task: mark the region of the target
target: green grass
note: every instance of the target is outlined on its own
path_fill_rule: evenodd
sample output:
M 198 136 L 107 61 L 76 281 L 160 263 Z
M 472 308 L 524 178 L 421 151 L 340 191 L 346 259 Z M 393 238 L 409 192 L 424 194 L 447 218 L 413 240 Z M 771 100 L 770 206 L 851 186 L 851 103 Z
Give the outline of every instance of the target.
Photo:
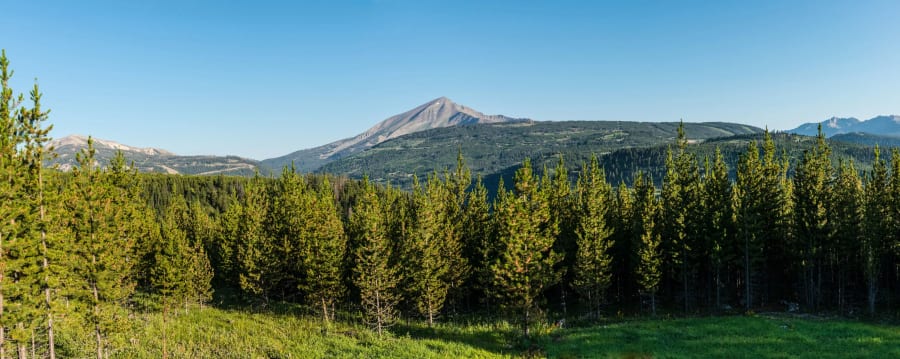
M 504 342 L 510 330 L 489 325 L 441 325 L 428 329 L 419 324 L 394 326 L 390 332 L 380 337 L 374 332 L 362 326 L 342 323 L 335 323 L 326 328 L 319 318 L 285 313 L 253 313 L 241 310 L 227 310 L 210 308 L 182 311 L 164 325 L 161 313 L 138 314 L 134 330 L 117 338 L 121 349 L 111 353 L 110 357 L 135 358 L 162 358 L 164 329 L 168 332 L 167 350 L 171 358 L 507 358 L 518 352 Z M 81 328 L 74 324 L 60 329 L 59 350 L 63 357 L 90 357 L 94 352 L 94 343 L 87 333 L 78 335 Z
M 875 325 L 866 323 L 835 320 L 802 319 L 790 317 L 775 317 L 755 316 L 751 317 L 720 317 L 667 320 L 645 320 L 624 322 L 595 327 L 565 330 L 551 334 L 542 340 L 542 345 L 548 357 L 557 358 L 801 358 L 900 358 L 900 327 Z
M 171 358 L 503 358 L 533 356 L 559 358 L 900 358 L 900 327 L 839 320 L 823 320 L 773 316 L 744 316 L 677 319 L 637 319 L 588 327 L 563 329 L 537 328 L 538 336 L 527 345 L 517 337 L 517 329 L 505 323 L 441 323 L 430 329 L 421 323 L 397 323 L 388 334 L 380 336 L 360 325 L 335 322 L 326 329 L 318 318 L 289 313 L 251 313 L 246 311 L 205 308 L 181 312 L 164 325 L 160 313 L 137 314 L 132 332 L 115 337 L 120 348 L 109 356 L 127 358 L 162 358 L 164 327 L 168 334 L 167 349 Z M 93 340 L 77 326 L 64 321 L 59 330 L 59 353 L 65 357 L 89 357 L 94 353 Z

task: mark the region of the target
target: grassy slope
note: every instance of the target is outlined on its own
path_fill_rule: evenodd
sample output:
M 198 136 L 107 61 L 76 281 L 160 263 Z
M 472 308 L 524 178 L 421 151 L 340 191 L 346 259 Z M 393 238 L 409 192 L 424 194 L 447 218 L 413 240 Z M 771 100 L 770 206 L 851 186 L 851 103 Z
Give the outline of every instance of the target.
M 847 321 L 756 316 L 752 317 L 724 317 L 665 320 L 635 320 L 592 327 L 557 330 L 539 329 L 542 334 L 528 352 L 555 358 L 610 357 L 636 357 L 682 358 L 705 357 L 737 358 L 784 357 L 819 358 L 900 358 L 900 328 Z M 170 357 L 187 358 L 496 358 L 521 357 L 524 351 L 515 345 L 515 329 L 505 324 L 489 325 L 479 324 L 457 325 L 441 324 L 432 329 L 425 328 L 421 323 L 399 324 L 388 334 L 380 338 L 369 330 L 357 325 L 334 324 L 326 332 L 317 318 L 288 314 L 254 313 L 206 308 L 180 314 L 168 323 Z M 128 349 L 112 353 L 111 357 L 160 358 L 162 354 L 163 321 L 159 314 L 139 314 L 133 334 L 121 336 L 122 343 L 135 343 Z M 71 335 L 82 328 L 62 326 L 59 352 L 66 357 L 89 357 L 93 351 L 91 338 Z

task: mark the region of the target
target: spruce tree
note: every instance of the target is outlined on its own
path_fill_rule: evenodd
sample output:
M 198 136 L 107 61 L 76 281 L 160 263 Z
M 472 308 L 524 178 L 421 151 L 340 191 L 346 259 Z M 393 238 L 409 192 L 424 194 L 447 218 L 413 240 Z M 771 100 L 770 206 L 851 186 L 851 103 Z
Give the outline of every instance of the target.
M 612 189 L 606 181 L 604 172 L 596 156 L 592 155 L 589 164 L 583 168 L 576 187 L 578 209 L 577 216 L 578 224 L 576 228 L 577 248 L 574 272 L 575 279 L 574 284 L 584 298 L 586 303 L 598 316 L 605 292 L 612 282 L 612 227 L 609 223 L 612 199 Z
M 539 184 L 532 171 L 530 160 L 526 159 L 515 175 L 515 188 L 513 192 L 499 197 L 495 207 L 495 212 L 497 228 L 498 256 L 491 267 L 493 275 L 495 292 L 507 307 L 519 315 L 525 338 L 530 335 L 530 326 L 535 314 L 540 312 L 539 304 L 543 290 L 559 281 L 559 273 L 554 270 L 554 266 L 562 259 L 561 255 L 553 251 L 553 244 L 558 231 L 558 226 L 551 215 L 550 210 L 548 184 Z

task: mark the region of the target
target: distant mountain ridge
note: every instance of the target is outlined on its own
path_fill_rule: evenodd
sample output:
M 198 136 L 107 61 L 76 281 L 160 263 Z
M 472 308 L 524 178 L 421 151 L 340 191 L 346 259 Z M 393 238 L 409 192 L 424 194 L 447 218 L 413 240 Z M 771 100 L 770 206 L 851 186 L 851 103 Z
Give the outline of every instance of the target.
M 277 169 L 293 163 L 299 171 L 306 172 L 313 171 L 328 163 L 363 151 L 388 140 L 409 134 L 431 129 L 464 125 L 506 123 L 531 121 L 523 118 L 513 118 L 501 115 L 487 115 L 465 106 L 456 103 L 446 97 L 440 97 L 403 113 L 385 119 L 364 132 L 353 137 L 340 140 L 318 147 L 297 151 L 287 155 L 261 161 L 270 168 Z
M 128 163 L 132 163 L 140 172 L 154 172 L 171 174 L 198 175 L 228 174 L 233 175 L 251 175 L 259 169 L 259 162 L 235 156 L 180 156 L 168 151 L 156 148 L 142 148 L 125 145 L 114 141 L 92 138 L 97 164 L 105 167 L 118 151 L 122 151 Z M 48 164 L 55 165 L 61 170 L 68 171 L 77 166 L 76 154 L 87 146 L 88 137 L 80 135 L 71 135 L 50 141 L 47 147 L 53 147 L 57 156 L 47 162 Z
M 846 118 L 833 117 L 819 123 L 807 123 L 786 132 L 809 136 L 813 136 L 817 135 L 818 127 L 821 123 L 823 132 L 826 137 L 830 137 L 841 134 L 860 133 L 870 134 L 882 136 L 900 137 L 900 116 L 896 115 L 883 115 L 864 121 L 852 117 Z

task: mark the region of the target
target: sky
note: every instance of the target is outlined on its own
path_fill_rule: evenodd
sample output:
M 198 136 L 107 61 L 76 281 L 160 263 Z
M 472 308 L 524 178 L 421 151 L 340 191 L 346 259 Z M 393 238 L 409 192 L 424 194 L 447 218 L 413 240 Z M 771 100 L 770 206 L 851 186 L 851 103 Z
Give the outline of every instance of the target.
M 36 80 L 44 94 L 42 106 L 51 108 L 52 137 L 81 134 L 141 147 L 158 147 L 180 154 L 237 155 L 260 160 L 354 136 L 382 120 L 442 96 L 485 113 L 545 120 L 687 121 L 728 121 L 782 130 L 835 116 L 867 119 L 882 114 L 900 113 L 900 1 L 552 1 L 370 0 L 348 1 L 89 1 L 1 1 L 3 37 L 0 47 L 6 50 L 15 74 L 11 84 L 17 92 L 27 92 Z

